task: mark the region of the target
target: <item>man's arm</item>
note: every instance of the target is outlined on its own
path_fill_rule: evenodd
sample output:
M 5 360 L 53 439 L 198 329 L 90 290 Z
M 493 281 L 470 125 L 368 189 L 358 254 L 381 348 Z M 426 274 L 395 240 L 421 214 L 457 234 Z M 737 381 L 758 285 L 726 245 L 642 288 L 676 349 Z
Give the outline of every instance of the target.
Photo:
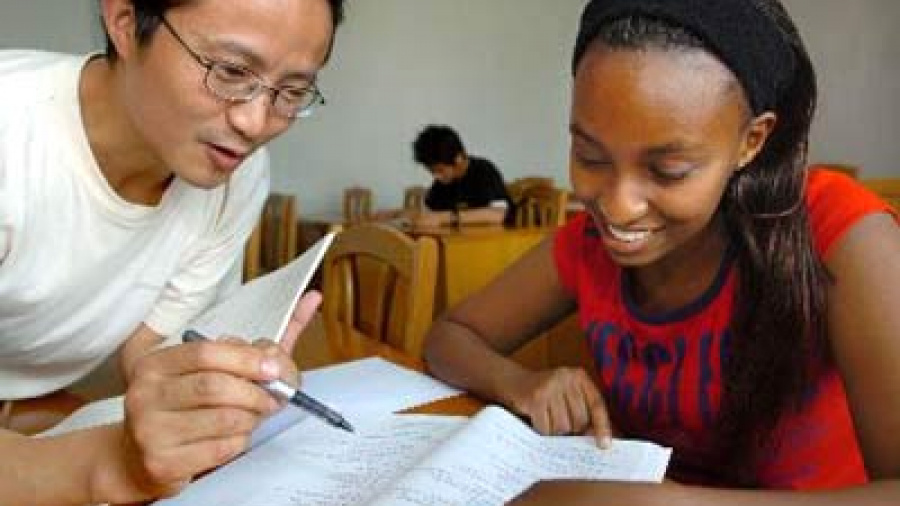
M 93 428 L 45 438 L 31 438 L 7 431 L 0 430 L 0 453 L 3 457 L 0 461 L 0 496 L 5 504 L 27 504 L 33 506 L 52 506 L 98 504 L 120 496 L 126 502 L 149 495 L 127 485 L 126 473 L 125 466 L 123 428 L 121 424 Z

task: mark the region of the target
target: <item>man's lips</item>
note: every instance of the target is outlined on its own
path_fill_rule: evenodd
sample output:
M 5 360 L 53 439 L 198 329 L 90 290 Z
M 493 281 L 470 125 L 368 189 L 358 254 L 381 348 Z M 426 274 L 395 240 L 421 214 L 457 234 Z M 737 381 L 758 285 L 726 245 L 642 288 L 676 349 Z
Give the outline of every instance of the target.
M 224 145 L 212 143 L 206 143 L 209 150 L 209 156 L 213 164 L 221 171 L 230 172 L 234 171 L 249 154 L 249 150 L 243 149 L 237 149 Z

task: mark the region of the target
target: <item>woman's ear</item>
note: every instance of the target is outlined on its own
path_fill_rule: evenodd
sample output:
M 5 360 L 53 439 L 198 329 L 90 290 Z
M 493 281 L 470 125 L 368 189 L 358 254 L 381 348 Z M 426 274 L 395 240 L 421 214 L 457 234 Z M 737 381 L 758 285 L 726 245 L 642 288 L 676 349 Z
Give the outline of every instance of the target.
M 753 118 L 743 133 L 743 137 L 740 149 L 738 164 L 740 170 L 752 162 L 765 145 L 777 122 L 777 115 L 773 112 L 769 111 Z
M 122 59 L 128 59 L 136 48 L 136 19 L 133 5 L 131 0 L 102 0 L 100 6 L 102 20 L 110 40 L 115 48 L 117 55 Z

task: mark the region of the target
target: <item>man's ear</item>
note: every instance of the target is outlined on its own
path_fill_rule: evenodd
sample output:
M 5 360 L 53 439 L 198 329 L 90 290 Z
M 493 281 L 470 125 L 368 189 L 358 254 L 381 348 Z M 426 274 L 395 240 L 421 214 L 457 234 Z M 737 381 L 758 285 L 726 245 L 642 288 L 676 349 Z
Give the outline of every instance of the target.
M 468 166 L 468 159 L 467 155 L 463 152 L 458 152 L 454 160 L 454 165 L 457 170 L 461 171 Z
M 134 8 L 131 0 L 102 0 L 100 6 L 102 19 L 109 38 L 115 48 L 120 59 L 128 59 L 135 50 L 137 45 L 136 30 L 136 20 Z
M 768 111 L 753 118 L 743 133 L 743 137 L 739 155 L 738 166 L 741 169 L 750 164 L 764 147 L 777 122 L 777 117 L 774 112 Z

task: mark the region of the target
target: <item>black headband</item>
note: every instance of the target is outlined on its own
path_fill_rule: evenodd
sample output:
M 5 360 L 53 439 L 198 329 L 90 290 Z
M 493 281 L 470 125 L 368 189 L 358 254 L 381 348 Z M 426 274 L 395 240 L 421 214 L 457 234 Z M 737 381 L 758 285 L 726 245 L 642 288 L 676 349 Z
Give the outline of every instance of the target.
M 754 114 L 775 109 L 779 94 L 792 80 L 795 65 L 794 54 L 780 29 L 771 17 L 754 4 L 756 0 L 591 0 L 582 13 L 573 59 L 573 73 L 587 48 L 604 25 L 614 20 L 633 15 L 643 15 L 682 27 L 702 39 L 733 73 L 744 88 Z

